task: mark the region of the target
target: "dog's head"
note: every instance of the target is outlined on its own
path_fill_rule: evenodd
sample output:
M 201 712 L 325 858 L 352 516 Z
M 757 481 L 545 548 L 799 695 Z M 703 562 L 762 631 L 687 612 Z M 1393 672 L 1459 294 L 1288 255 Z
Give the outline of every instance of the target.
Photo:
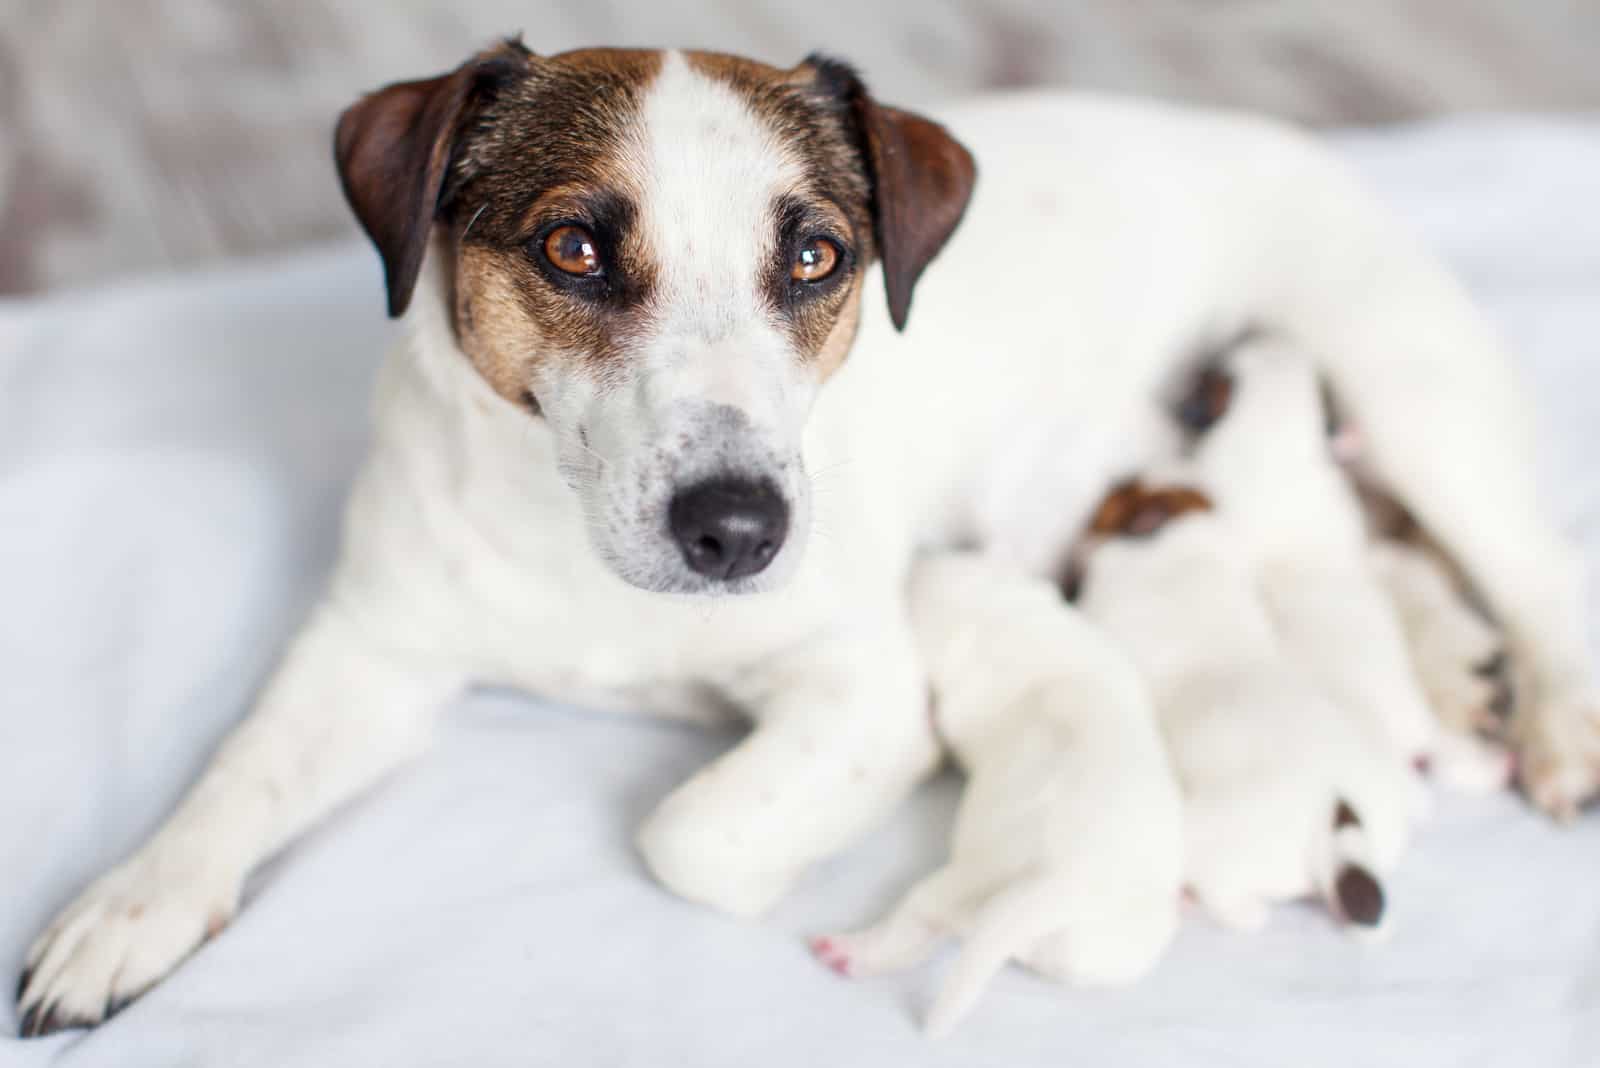
M 937 124 L 875 102 L 848 66 L 814 57 L 787 71 L 711 54 L 596 50 L 541 57 L 510 41 L 439 77 L 385 87 L 348 108 L 337 127 L 336 157 L 346 197 L 384 260 L 391 316 L 405 312 L 429 244 L 450 256 L 455 333 L 461 350 L 498 394 L 550 424 L 563 477 L 577 494 L 598 554 L 625 580 L 652 590 L 738 593 L 776 583 L 803 552 L 810 491 L 801 456 L 802 429 L 818 389 L 843 361 L 855 335 L 866 267 L 881 261 L 892 320 L 903 329 L 916 280 L 953 231 L 970 195 L 976 173 L 971 156 Z

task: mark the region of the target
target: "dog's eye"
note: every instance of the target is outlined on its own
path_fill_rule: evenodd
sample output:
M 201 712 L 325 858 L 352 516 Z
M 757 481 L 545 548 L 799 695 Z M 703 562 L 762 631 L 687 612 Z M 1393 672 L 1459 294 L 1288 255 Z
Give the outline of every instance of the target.
M 791 279 L 803 282 L 818 282 L 830 276 L 837 268 L 842 258 L 839 246 L 830 239 L 823 237 L 814 237 L 802 244 L 796 252 L 791 268 Z
M 602 274 L 603 266 L 594 236 L 580 226 L 568 224 L 558 227 L 545 238 L 543 246 L 544 255 L 553 266 L 568 274 L 585 277 L 596 277 Z

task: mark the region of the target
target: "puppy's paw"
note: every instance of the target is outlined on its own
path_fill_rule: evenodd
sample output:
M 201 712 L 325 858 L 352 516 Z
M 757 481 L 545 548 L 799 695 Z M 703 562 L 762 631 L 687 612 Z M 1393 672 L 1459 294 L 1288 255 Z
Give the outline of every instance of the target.
M 859 950 L 853 943 L 854 936 L 847 934 L 816 936 L 809 941 L 810 949 L 817 959 L 839 975 L 848 978 L 858 975 L 856 962 L 861 955 Z
M 238 885 L 190 875 L 156 857 L 139 856 L 99 879 L 62 913 L 31 946 L 17 993 L 21 1038 L 37 1037 L 72 1028 L 91 1027 L 107 1019 L 151 987 L 206 940 L 221 931 L 237 909 Z
M 902 971 L 918 965 L 932 953 L 945 934 L 940 926 L 902 913 L 873 927 L 847 933 L 822 936 L 812 939 L 810 948 L 818 960 L 840 975 L 849 978 L 862 978 Z
M 1582 804 L 1600 794 L 1600 693 L 1584 692 L 1541 702 L 1537 708 L 1521 710 L 1517 718 L 1518 770 L 1523 789 L 1536 806 L 1563 823 L 1575 819 Z

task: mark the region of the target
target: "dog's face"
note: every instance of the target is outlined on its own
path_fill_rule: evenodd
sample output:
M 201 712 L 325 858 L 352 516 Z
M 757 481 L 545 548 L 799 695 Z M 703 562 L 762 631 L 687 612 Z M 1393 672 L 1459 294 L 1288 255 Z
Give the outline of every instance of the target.
M 454 326 L 461 350 L 498 394 L 550 423 L 563 476 L 579 498 L 596 551 L 621 578 L 650 590 L 736 593 L 772 585 L 793 570 L 804 548 L 810 489 L 801 454 L 802 431 L 816 393 L 844 360 L 854 337 L 867 265 L 882 259 L 893 319 L 904 326 L 912 285 L 958 222 L 974 182 L 972 158 L 937 125 L 873 102 L 848 67 L 822 59 L 781 70 L 721 55 L 600 50 L 539 58 L 512 42 L 482 54 L 447 76 L 385 88 L 356 104 L 342 117 L 335 146 L 347 197 L 385 260 L 391 315 L 405 310 L 429 239 L 452 260 Z

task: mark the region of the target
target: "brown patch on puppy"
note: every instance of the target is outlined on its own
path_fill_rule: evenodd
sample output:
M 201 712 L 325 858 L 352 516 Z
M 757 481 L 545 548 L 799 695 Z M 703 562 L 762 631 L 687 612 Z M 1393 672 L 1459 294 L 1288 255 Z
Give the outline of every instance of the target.
M 1196 436 L 1202 435 L 1213 427 L 1226 413 L 1231 403 L 1234 385 L 1233 377 L 1219 366 L 1212 364 L 1202 368 L 1178 403 L 1176 417 L 1186 432 Z
M 1376 926 L 1381 920 L 1385 905 L 1384 894 L 1380 883 L 1369 871 L 1357 864 L 1345 863 L 1336 874 L 1333 890 L 1333 896 L 1338 912 L 1346 922 L 1361 926 Z M 1333 826 L 1335 832 L 1347 827 L 1360 829 L 1362 822 L 1353 807 L 1341 798 L 1334 809 Z
M 1347 802 L 1340 800 L 1337 804 L 1334 815 L 1333 826 L 1335 830 L 1350 826 L 1359 827 L 1363 824 L 1353 809 Z
M 1334 896 L 1341 915 L 1346 922 L 1357 926 L 1376 927 L 1381 921 L 1385 907 L 1385 897 L 1380 883 L 1370 872 L 1356 865 L 1345 865 L 1335 879 Z
M 1137 480 L 1129 480 L 1115 486 L 1102 501 L 1090 519 L 1088 527 L 1090 535 L 1101 536 L 1150 537 L 1169 522 L 1186 513 L 1211 511 L 1214 506 L 1209 497 L 1194 488 L 1181 486 L 1148 488 Z

